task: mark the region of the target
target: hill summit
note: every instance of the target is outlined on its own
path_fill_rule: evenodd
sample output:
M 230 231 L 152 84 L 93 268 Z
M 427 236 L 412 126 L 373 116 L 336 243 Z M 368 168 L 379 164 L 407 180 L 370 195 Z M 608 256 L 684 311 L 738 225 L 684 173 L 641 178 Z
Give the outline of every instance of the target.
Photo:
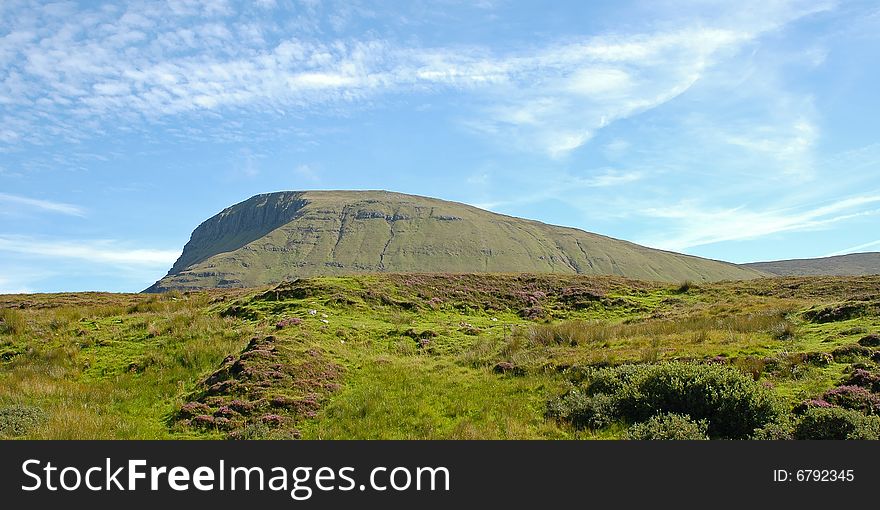
M 455 273 L 500 272 L 561 273 L 595 275 L 616 275 L 639 279 L 675 282 L 757 278 L 765 275 L 759 271 L 729 263 L 658 250 L 572 228 L 556 226 L 498 214 L 467 205 L 437 199 L 383 191 L 288 191 L 258 195 L 225 209 L 196 228 L 181 255 L 168 274 L 145 291 L 150 292 L 264 285 L 304 276 L 389 272 L 444 272 Z

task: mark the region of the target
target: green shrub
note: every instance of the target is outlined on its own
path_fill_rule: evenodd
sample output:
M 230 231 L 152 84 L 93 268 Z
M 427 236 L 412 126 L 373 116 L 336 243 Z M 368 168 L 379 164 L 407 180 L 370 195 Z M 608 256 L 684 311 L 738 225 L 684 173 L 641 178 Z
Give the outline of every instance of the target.
M 873 349 L 856 344 L 852 344 L 850 345 L 845 345 L 834 349 L 831 353 L 835 362 L 842 363 L 854 363 L 858 362 L 863 358 L 870 357 L 873 353 Z
M 587 379 L 588 386 L 586 390 L 589 395 L 606 394 L 616 394 L 620 392 L 647 370 L 648 366 L 643 364 L 630 364 L 611 368 L 602 368 L 591 373 Z
M 873 440 L 880 439 L 880 417 L 865 415 L 853 410 L 834 407 L 815 407 L 807 410 L 794 427 L 793 439 L 808 440 L 835 440 L 854 439 Z
M 791 420 L 790 415 L 787 414 L 779 417 L 776 421 L 768 423 L 763 427 L 756 430 L 750 438 L 754 440 L 789 440 L 793 439 L 793 431 L 794 425 Z
M 605 394 L 590 395 L 579 388 L 574 388 L 558 399 L 549 403 L 548 410 L 548 415 L 561 420 L 569 422 L 577 428 L 601 429 L 610 425 L 617 419 L 617 413 L 616 400 L 614 396 Z
M 674 413 L 662 413 L 654 416 L 645 422 L 632 425 L 623 438 L 631 440 L 709 440 L 707 432 L 708 424 L 706 420 L 695 421 L 690 416 Z
M 586 390 L 574 389 L 551 405 L 552 414 L 579 427 L 595 428 L 619 420 L 634 423 L 645 422 L 658 413 L 673 413 L 687 415 L 698 422 L 706 420 L 708 437 L 717 438 L 743 439 L 751 436 L 754 431 L 777 419 L 781 413 L 781 408 L 769 390 L 735 368 L 721 365 L 701 365 L 678 362 L 651 365 L 628 365 L 594 371 L 589 377 Z
M 709 420 L 708 433 L 711 438 L 741 439 L 749 437 L 754 431 L 777 418 L 781 411 L 776 401 L 768 390 L 735 368 L 719 365 L 701 365 L 682 363 L 666 363 L 651 366 L 635 378 L 618 396 L 618 407 L 623 417 L 632 422 L 644 421 L 659 412 L 666 412 L 686 414 L 697 420 Z
M 33 406 L 15 405 L 0 408 L 0 437 L 16 437 L 26 435 L 34 429 L 47 421 L 46 413 L 41 409 Z

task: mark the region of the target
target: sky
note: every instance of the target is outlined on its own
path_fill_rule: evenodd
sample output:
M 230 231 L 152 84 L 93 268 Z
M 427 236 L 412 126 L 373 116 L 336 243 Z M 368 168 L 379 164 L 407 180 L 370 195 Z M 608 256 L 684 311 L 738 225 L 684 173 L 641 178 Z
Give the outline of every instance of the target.
M 463 202 L 498 212 L 582 229 L 654 247 L 735 262 L 814 257 L 880 249 L 880 98 L 880 6 L 877 2 L 748 0 L 728 1 L 515 2 L 506 0 L 381 2 L 349 0 L 50 2 L 4 0 L 0 2 L 0 293 L 76 291 L 141 291 L 167 272 L 198 223 L 259 192 L 314 189 L 384 189 Z

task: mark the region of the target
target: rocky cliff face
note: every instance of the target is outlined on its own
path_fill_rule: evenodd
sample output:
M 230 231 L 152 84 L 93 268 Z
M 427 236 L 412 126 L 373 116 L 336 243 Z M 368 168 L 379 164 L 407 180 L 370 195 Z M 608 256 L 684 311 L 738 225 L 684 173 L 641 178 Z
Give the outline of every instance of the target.
M 731 264 L 662 251 L 578 230 L 496 214 L 466 205 L 428 198 L 381 191 L 311 191 L 307 192 L 283 192 L 259 195 L 226 209 L 197 228 L 168 275 L 146 290 L 153 291 L 265 285 L 301 276 L 332 275 L 371 272 L 512 272 L 606 274 L 664 281 L 742 279 L 758 277 L 763 273 Z
M 217 254 L 233 251 L 266 235 L 277 228 L 293 220 L 307 202 L 302 198 L 303 192 L 283 192 L 257 195 L 224 210 L 204 222 L 195 229 L 179 258 L 170 270 L 168 275 L 177 274 L 189 267 Z

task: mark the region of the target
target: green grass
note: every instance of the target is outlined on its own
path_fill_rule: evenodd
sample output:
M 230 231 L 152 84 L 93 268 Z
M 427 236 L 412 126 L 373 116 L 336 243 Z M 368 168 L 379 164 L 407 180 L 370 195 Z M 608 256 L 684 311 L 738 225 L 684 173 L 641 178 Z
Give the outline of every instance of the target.
M 880 278 L 791 278 L 709 284 L 659 284 L 618 278 L 565 275 L 469 275 L 391 274 L 304 279 L 271 288 L 143 295 L 94 293 L 0 296 L 0 411 L 26 409 L 45 417 L 15 431 L 15 437 L 69 439 L 115 438 L 122 439 L 252 437 L 443 439 L 505 439 L 620 438 L 627 432 L 621 423 L 599 430 L 577 430 L 546 416 L 547 403 L 562 394 L 579 375 L 601 366 L 675 360 L 728 363 L 766 385 L 789 409 L 839 384 L 855 366 L 878 370 L 870 356 L 833 358 L 832 352 L 880 330 Z M 195 427 L 179 413 L 186 402 L 199 402 L 213 414 L 237 398 L 260 410 L 223 426 Z M 240 376 L 228 371 L 237 390 L 212 389 L 212 375 L 230 369 L 237 360 L 247 360 L 254 375 Z M 810 310 L 839 308 L 846 303 L 857 303 L 860 315 L 817 323 Z M 246 349 L 250 339 L 274 336 L 272 356 L 258 363 Z M 282 396 L 290 402 L 286 408 L 271 403 Z M 275 327 L 283 319 L 298 319 L 283 328 Z M 268 415 L 280 415 L 278 423 L 266 421 Z
M 543 416 L 546 400 L 562 388 L 560 381 L 542 377 L 502 378 L 487 369 L 472 370 L 443 360 L 414 357 L 406 359 L 383 358 L 380 362 L 360 367 L 350 380 L 350 384 L 333 399 L 316 421 L 310 424 L 304 437 L 318 439 L 518 439 L 563 437 L 555 425 L 544 420 Z

